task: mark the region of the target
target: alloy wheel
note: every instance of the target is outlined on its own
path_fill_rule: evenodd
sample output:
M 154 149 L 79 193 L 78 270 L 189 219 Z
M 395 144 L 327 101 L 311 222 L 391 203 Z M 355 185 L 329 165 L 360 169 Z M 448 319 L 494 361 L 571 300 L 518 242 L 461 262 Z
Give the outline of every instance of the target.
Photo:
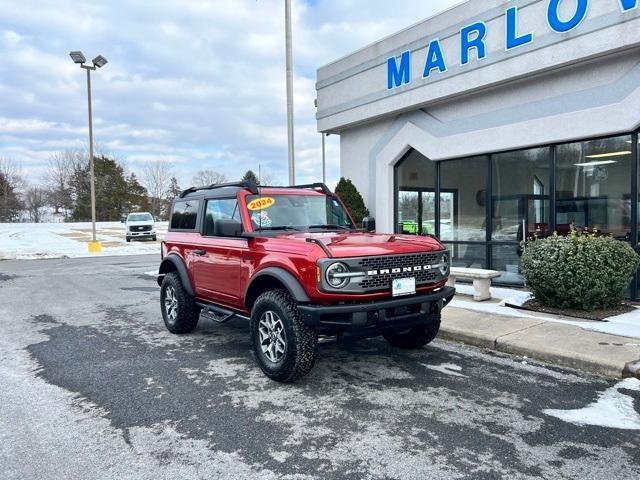
M 177 296 L 175 290 L 173 286 L 169 285 L 165 291 L 165 295 L 164 304 L 168 319 L 171 324 L 174 324 L 177 318 L 178 311 L 178 301 Z
M 285 355 L 286 351 L 286 335 L 284 325 L 281 319 L 276 312 L 270 310 L 263 313 L 259 321 L 258 330 L 260 337 L 260 344 L 262 352 L 268 360 L 274 363 L 280 362 Z

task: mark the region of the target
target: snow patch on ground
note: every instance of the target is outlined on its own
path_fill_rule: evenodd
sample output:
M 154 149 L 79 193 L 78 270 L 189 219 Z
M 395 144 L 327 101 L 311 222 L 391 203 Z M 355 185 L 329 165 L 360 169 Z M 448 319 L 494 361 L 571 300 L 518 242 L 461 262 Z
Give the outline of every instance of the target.
M 17 259 L 38 259 L 47 258 L 103 256 L 123 255 L 154 254 L 160 252 L 160 242 L 165 236 L 167 229 L 167 222 L 157 222 L 156 227 L 158 242 L 144 241 L 138 241 L 126 242 L 124 224 L 117 222 L 100 222 L 96 224 L 97 238 L 102 244 L 102 252 L 98 254 L 88 254 L 87 243 L 91 240 L 92 232 L 92 226 L 90 222 L 80 223 L 0 223 L 0 260 Z
M 519 318 L 530 318 L 576 326 L 586 330 L 632 338 L 640 338 L 640 309 L 624 314 L 608 318 L 607 321 L 597 321 L 561 318 L 538 314 L 534 312 L 519 310 L 506 305 L 509 304 L 518 306 L 522 305 L 532 297 L 530 292 L 495 287 L 491 287 L 492 298 L 499 300 L 499 303 L 483 302 L 477 302 L 458 296 L 451 302 L 450 306 L 489 314 Z M 473 295 L 473 287 L 469 285 L 456 285 L 457 293 L 463 295 Z
M 543 413 L 560 419 L 566 422 L 581 426 L 596 426 L 627 430 L 640 430 L 640 414 L 634 409 L 634 398 L 620 391 L 626 389 L 640 392 L 640 380 L 633 378 L 629 378 L 599 394 L 597 401 L 581 409 L 569 410 L 562 410 L 546 409 Z
M 422 364 L 425 368 L 443 373 L 447 375 L 466 378 L 466 376 L 460 373 L 462 371 L 462 367 L 451 363 L 444 363 L 440 365 L 434 365 Z

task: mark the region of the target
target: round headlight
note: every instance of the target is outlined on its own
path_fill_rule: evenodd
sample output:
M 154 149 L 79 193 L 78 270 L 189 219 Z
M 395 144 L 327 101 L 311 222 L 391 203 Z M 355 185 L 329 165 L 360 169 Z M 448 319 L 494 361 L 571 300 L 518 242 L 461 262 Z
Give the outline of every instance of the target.
M 442 275 L 447 275 L 449 271 L 449 263 L 448 258 L 446 254 L 444 254 L 441 260 L 439 269 Z
M 345 287 L 349 282 L 349 278 L 341 276 L 349 272 L 348 266 L 343 263 L 337 262 L 329 266 L 326 271 L 325 276 L 327 282 L 330 287 L 338 289 Z

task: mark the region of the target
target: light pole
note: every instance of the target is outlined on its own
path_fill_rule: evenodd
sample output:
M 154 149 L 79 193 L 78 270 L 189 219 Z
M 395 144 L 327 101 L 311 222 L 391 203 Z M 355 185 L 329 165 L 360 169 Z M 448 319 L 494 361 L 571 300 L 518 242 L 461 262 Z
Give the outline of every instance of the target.
M 288 135 L 288 153 L 289 185 L 295 185 L 295 164 L 294 141 L 294 114 L 293 91 L 293 65 L 292 42 L 291 13 L 291 0 L 285 0 L 285 19 L 286 41 L 286 78 L 287 100 L 287 113 Z
M 96 234 L 96 212 L 95 189 L 95 173 L 94 166 L 93 143 L 92 110 L 91 79 L 90 72 L 102 67 L 107 63 L 107 59 L 100 54 L 92 60 L 92 66 L 85 65 L 86 61 L 84 54 L 80 51 L 71 51 L 70 56 L 75 63 L 80 65 L 80 67 L 86 70 L 87 78 L 88 111 L 89 131 L 89 149 L 90 171 L 91 210 L 92 220 L 92 240 L 88 245 L 88 249 L 90 253 L 99 253 L 101 250 L 101 244 L 97 241 Z
M 321 132 L 322 140 L 322 174 L 323 184 L 326 184 L 326 150 L 325 137 L 326 137 L 324 132 Z

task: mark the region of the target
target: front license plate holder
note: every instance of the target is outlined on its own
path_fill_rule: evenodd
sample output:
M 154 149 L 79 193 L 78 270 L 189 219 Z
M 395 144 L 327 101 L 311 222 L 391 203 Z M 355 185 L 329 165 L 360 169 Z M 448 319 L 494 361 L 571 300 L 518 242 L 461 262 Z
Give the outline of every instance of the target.
M 393 297 L 396 297 L 412 295 L 416 293 L 416 284 L 415 277 L 408 277 L 410 278 L 396 279 L 392 280 L 392 293 Z

